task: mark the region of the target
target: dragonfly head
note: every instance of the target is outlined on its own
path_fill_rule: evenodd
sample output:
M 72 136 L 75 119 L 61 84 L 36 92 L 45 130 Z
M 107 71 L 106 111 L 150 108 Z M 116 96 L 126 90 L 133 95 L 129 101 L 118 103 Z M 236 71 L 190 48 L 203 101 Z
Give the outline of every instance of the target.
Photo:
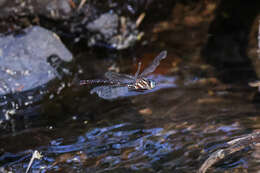
M 149 80 L 149 85 L 150 89 L 151 89 L 155 88 L 156 84 L 157 83 L 153 80 Z

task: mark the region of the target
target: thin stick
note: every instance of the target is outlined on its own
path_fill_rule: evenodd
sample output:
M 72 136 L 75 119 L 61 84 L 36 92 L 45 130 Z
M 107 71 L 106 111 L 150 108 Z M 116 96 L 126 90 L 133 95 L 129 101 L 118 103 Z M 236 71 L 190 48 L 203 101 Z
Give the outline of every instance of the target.
M 79 11 L 83 6 L 86 2 L 86 0 L 81 0 L 80 4 L 79 5 L 77 10 Z
M 74 4 L 73 0 L 69 0 L 69 3 L 72 8 L 75 9 L 76 7 L 75 2 Z
M 31 158 L 28 166 L 25 173 L 29 173 L 28 172 L 30 169 L 32 165 L 34 160 L 37 159 L 41 160 L 40 159 L 44 156 L 42 155 L 41 154 L 39 151 L 35 150 Z
M 142 22 L 145 16 L 145 13 L 141 13 L 137 19 L 136 22 L 136 26 L 138 29 L 139 26 Z
M 225 144 L 225 149 L 221 149 L 216 151 L 210 155 L 208 159 L 203 163 L 198 172 L 199 173 L 206 173 L 209 168 L 216 163 L 228 156 L 236 152 L 240 151 L 245 148 L 249 146 L 251 147 L 255 147 L 256 145 L 260 143 L 260 132 L 257 132 L 250 134 L 230 141 Z

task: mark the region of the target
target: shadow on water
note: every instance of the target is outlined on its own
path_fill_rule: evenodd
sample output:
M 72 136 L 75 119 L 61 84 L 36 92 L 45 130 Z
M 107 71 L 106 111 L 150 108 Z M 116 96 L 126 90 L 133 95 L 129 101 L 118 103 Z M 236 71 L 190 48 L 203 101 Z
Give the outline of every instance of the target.
M 259 11 L 260 4 L 259 1 L 253 1 L 253 3 L 247 3 L 244 1 L 240 0 L 238 1 L 221 1 L 216 11 L 216 17 L 210 25 L 209 30 L 209 39 L 202 52 L 202 54 L 207 62 L 213 64 L 220 73 L 219 74 L 219 78 L 226 82 L 239 82 L 251 80 L 255 80 L 256 76 L 251 61 L 248 56 L 246 52 L 248 47 L 248 43 L 250 38 L 250 33 Z

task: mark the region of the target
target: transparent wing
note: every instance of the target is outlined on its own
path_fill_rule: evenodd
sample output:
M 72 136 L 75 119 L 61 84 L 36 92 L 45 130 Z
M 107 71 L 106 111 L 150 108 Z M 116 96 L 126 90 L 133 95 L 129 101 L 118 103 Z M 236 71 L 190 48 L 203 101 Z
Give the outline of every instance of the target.
M 141 61 L 140 63 L 139 61 L 137 70 L 134 77 L 135 81 L 136 80 L 139 74 L 141 67 Z
M 162 51 L 159 55 L 155 57 L 152 63 L 145 69 L 144 70 L 140 75 L 140 77 L 145 76 L 153 72 L 157 67 L 160 63 L 161 60 L 166 58 L 167 54 L 167 53 L 166 49 L 165 51 Z
M 105 77 L 109 79 L 109 80 L 122 82 L 123 83 L 129 83 L 133 82 L 134 78 L 135 77 L 130 75 L 124 74 L 120 74 L 115 72 L 109 71 L 105 73 Z
M 100 97 L 104 99 L 113 99 L 117 98 L 121 96 L 125 96 L 128 92 L 128 87 L 126 86 L 122 87 L 114 86 L 100 86 L 93 88 L 90 92 L 91 94 L 95 93 Z

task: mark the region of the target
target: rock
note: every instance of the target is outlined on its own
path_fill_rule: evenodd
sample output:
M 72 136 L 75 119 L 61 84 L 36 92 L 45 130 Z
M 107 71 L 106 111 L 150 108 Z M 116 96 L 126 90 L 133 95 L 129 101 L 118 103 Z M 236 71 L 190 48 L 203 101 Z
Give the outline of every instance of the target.
M 107 13 L 103 14 L 98 18 L 92 22 L 91 22 L 87 25 L 87 29 L 88 29 L 93 32 L 98 32 L 103 35 L 107 39 L 111 37 L 115 34 L 117 33 L 117 29 L 119 24 L 118 16 L 116 14 L 110 13 Z
M 60 19 L 69 17 L 71 15 L 72 11 L 71 7 L 68 0 L 45 0 L 45 2 L 43 1 L 39 1 L 35 3 L 38 3 L 38 10 L 36 7 L 35 11 L 40 10 L 40 13 L 38 14 L 44 15 L 48 14 L 48 17 L 56 19 Z M 41 8 L 42 6 L 46 8 Z
M 57 35 L 43 28 L 36 26 L 25 29 L 23 34 L 15 35 L 1 36 L 0 39 L 0 95 L 6 95 L 6 94 L 31 90 L 44 84 L 57 77 L 57 73 L 55 70 L 47 60 L 52 55 L 56 55 L 61 58 L 61 60 L 67 61 L 67 62 L 72 60 L 72 55 L 61 42 Z
M 6 18 L 10 16 L 11 14 L 14 15 L 14 14 L 18 16 L 35 15 L 40 15 L 54 19 L 65 19 L 69 18 L 72 14 L 72 10 L 68 0 L 47 0 L 33 1 L 29 0 L 19 1 L 12 1 L 0 0 L 0 4 L 1 8 L 0 15 L 2 18 Z
M 0 111 L 0 124 L 5 121 L 8 120 L 19 112 L 22 112 L 23 117 L 25 114 L 23 112 L 32 112 L 32 107 L 27 110 L 26 107 L 42 100 L 44 95 L 49 92 L 45 85 L 52 80 L 59 77 L 69 70 L 63 67 L 62 65 L 72 60 L 72 55 L 68 49 L 64 46 L 56 34 L 39 26 L 36 26 L 24 29 L 22 34 L 14 35 L 0 36 Z
M 138 30 L 136 25 L 134 21 L 133 21 L 129 18 L 122 16 L 118 16 L 117 14 L 110 12 L 108 12 L 101 15 L 95 20 L 87 24 L 86 27 L 92 34 L 88 39 L 88 45 L 91 46 L 96 46 L 107 47 L 120 50 L 120 49 L 124 49 L 128 48 L 138 41 L 142 35 Z
M 0 0 L 0 6 L 2 6 L 6 1 L 7 0 Z

